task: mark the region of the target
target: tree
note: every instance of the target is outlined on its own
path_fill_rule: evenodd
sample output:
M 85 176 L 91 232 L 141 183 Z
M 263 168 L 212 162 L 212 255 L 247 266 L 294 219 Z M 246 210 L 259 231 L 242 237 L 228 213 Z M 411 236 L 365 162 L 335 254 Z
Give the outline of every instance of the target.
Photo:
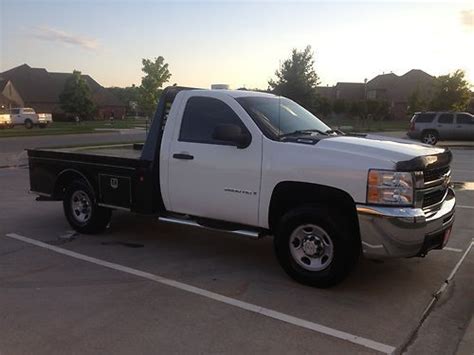
M 168 65 L 162 56 L 152 59 L 154 60 L 146 59 L 142 59 L 142 70 L 145 74 L 141 81 L 141 85 L 139 89 L 140 95 L 139 103 L 145 114 L 151 116 L 156 109 L 157 103 L 162 91 L 161 87 L 171 78 L 171 74 L 168 69 Z
M 331 112 L 331 104 L 327 97 L 318 97 L 317 102 L 316 113 L 321 115 L 323 118 L 327 118 L 327 117 Z
M 288 97 L 310 110 L 314 110 L 317 105 L 317 97 L 315 91 L 316 86 L 319 82 L 319 78 L 314 69 L 314 62 L 313 53 L 309 45 L 303 51 L 299 51 L 293 48 L 291 57 L 284 61 L 280 68 L 275 73 L 277 79 L 268 81 L 270 91 L 276 94 Z
M 440 76 L 436 79 L 436 89 L 431 102 L 430 109 L 438 111 L 450 110 L 455 111 L 462 111 L 466 110 L 469 104 L 471 95 L 470 86 L 467 80 L 465 80 L 465 74 L 463 70 L 456 70 L 454 73 L 446 75 Z
M 410 116 L 416 112 L 422 111 L 426 110 L 427 104 L 426 106 L 426 101 L 422 99 L 419 89 L 420 88 L 416 88 L 408 98 L 408 105 L 407 112 Z
M 345 100 L 343 99 L 336 99 L 333 104 L 333 111 L 334 113 L 339 114 L 346 112 L 347 109 Z
M 59 97 L 61 108 L 67 113 L 79 116 L 82 119 L 91 118 L 95 111 L 95 106 L 92 100 L 92 96 L 88 84 L 82 76 L 80 71 L 74 70 L 71 76 L 66 81 L 63 91 Z
M 127 111 L 135 114 L 142 111 L 138 104 L 140 97 L 140 92 L 138 87 L 133 84 L 131 86 L 123 88 L 119 87 L 113 87 L 107 88 L 114 96 L 118 98 L 121 103 L 127 107 Z

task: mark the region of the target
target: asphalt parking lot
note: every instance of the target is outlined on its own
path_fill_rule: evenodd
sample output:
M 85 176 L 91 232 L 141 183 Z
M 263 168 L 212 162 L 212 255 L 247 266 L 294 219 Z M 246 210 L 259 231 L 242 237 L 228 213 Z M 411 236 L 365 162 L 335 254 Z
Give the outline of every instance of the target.
M 454 149 L 453 179 L 457 184 L 457 214 L 454 229 L 447 249 L 430 253 L 427 257 L 376 262 L 362 259 L 354 273 L 341 285 L 325 290 L 302 286 L 289 279 L 280 268 L 273 254 L 271 237 L 255 241 L 220 233 L 158 223 L 154 218 L 116 212 L 106 233 L 100 236 L 74 235 L 62 214 L 62 204 L 55 202 L 36 202 L 33 195 L 28 194 L 28 170 L 24 167 L 0 169 L 0 184 L 2 192 L 0 222 L 0 354 L 131 353 L 368 353 L 406 352 L 410 353 L 451 354 L 455 352 L 474 311 L 474 251 L 468 252 L 474 236 L 474 150 Z M 454 269 L 453 279 L 428 313 L 424 311 Z

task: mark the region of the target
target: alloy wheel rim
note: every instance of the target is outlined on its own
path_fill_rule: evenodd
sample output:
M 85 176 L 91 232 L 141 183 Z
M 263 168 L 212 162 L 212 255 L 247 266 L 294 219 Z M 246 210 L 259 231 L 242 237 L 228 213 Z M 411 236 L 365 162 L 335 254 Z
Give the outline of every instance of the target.
M 432 134 L 427 134 L 424 139 L 424 143 L 429 144 L 434 144 L 435 142 L 435 136 Z
M 298 227 L 294 230 L 289 239 L 289 246 L 292 257 L 297 264 L 308 271 L 319 271 L 327 268 L 333 259 L 334 253 L 334 245 L 329 235 L 325 230 L 318 226 L 313 224 L 306 224 Z
M 75 191 L 71 197 L 71 204 L 72 214 L 75 220 L 81 224 L 87 223 L 91 217 L 92 207 L 91 201 L 87 193 L 83 191 Z

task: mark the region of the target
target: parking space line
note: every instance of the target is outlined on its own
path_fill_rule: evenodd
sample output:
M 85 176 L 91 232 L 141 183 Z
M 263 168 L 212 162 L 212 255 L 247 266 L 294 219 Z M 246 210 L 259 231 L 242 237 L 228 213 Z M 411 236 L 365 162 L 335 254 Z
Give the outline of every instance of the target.
M 464 251 L 461 249 L 448 247 L 444 247 L 443 250 L 449 251 L 456 252 L 460 253 Z
M 395 347 L 328 327 L 273 310 L 242 301 L 203 289 L 180 282 L 118 264 L 106 261 L 75 252 L 13 233 L 8 233 L 7 237 L 53 251 L 60 254 L 115 270 L 133 275 L 172 287 L 242 309 L 300 327 L 326 335 L 384 353 L 389 354 L 393 353 L 396 349 Z
M 472 209 L 474 209 L 474 206 L 460 205 L 456 205 L 457 208 Z

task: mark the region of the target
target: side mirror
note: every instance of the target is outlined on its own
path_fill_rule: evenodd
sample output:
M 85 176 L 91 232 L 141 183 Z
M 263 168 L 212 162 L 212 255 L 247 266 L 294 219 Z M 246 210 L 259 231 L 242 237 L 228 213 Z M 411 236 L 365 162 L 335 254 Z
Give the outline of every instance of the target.
M 243 149 L 249 146 L 251 142 L 251 137 L 249 133 L 243 132 L 241 127 L 237 125 L 231 124 L 224 124 L 222 125 L 218 125 L 215 129 L 212 137 L 216 140 L 228 142 L 233 143 L 238 149 Z

